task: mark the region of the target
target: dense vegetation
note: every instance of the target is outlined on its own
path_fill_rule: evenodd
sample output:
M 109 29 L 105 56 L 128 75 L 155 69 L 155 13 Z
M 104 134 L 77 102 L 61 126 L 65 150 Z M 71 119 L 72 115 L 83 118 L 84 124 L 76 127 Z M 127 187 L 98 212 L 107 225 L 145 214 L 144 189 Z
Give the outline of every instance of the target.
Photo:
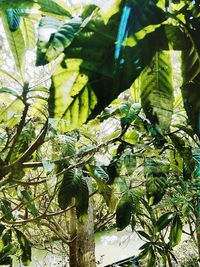
M 52 240 L 55 236 L 71 248 L 74 242 L 83 242 L 80 229 L 93 212 L 97 229 L 115 217 L 117 229 L 121 230 L 130 224 L 140 237 L 146 240 L 139 256 L 145 266 L 153 266 L 161 261 L 163 265 L 172 266 L 172 260 L 176 260 L 173 254 L 173 248 L 180 242 L 183 226 L 189 223 L 191 236 L 197 243 L 200 252 L 199 174 L 200 168 L 199 144 L 200 128 L 199 122 L 200 98 L 199 90 L 200 78 L 200 46 L 199 42 L 200 18 L 200 1 L 178 0 L 167 1 L 161 0 L 115 0 L 100 6 L 91 5 L 75 9 L 58 0 L 12 1 L 0 0 L 1 26 L 5 33 L 1 38 L 0 79 L 0 151 L 0 208 L 0 264 L 12 263 L 12 255 L 17 255 L 25 266 L 31 262 L 31 247 Z M 79 263 L 85 257 L 79 255 L 80 261 L 76 263 L 70 253 L 71 266 L 90 267 Z M 36 226 L 42 231 L 48 232 L 48 240 L 38 237 Z M 180 69 L 174 67 L 173 56 L 178 53 L 180 62 Z M 30 55 L 30 49 L 36 58 L 34 67 Z M 174 77 L 179 72 L 179 89 Z M 91 206 L 91 198 L 95 200 L 94 213 Z M 12 56 L 12 64 L 7 60 Z M 106 124 L 110 129 L 105 131 Z

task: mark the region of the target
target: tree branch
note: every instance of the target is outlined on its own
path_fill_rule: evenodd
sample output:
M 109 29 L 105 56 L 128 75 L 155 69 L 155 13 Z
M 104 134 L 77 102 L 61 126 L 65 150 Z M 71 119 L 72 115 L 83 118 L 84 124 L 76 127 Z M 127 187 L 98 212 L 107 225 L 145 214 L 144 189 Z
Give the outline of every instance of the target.
M 34 143 L 27 149 L 21 157 L 11 164 L 4 167 L 3 166 L 0 172 L 1 176 L 4 176 L 10 172 L 12 172 L 20 168 L 21 168 L 23 163 L 29 160 L 33 153 L 43 144 L 45 136 L 47 131 L 48 125 L 48 121 L 47 121 L 41 131 Z

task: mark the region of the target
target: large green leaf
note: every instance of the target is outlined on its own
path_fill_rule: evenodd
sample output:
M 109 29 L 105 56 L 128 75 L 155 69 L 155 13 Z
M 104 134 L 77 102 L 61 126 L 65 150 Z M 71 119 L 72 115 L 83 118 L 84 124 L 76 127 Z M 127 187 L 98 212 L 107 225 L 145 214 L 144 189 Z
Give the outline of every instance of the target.
M 32 124 L 27 124 L 23 129 L 16 143 L 11 156 L 10 161 L 13 162 L 16 160 L 27 150 L 31 143 L 32 142 L 34 141 L 36 136 L 35 133 L 35 129 Z M 18 179 L 20 171 L 19 169 L 18 173 L 13 173 L 13 178 Z M 23 171 L 22 169 L 21 171 Z
M 39 35 L 37 55 L 37 60 L 36 64 L 39 65 L 43 65 L 46 63 L 50 62 L 55 59 L 63 52 L 65 48 L 69 46 L 73 40 L 80 30 L 83 22 L 81 18 L 74 18 L 70 20 L 67 22 L 62 23 L 57 20 L 53 19 L 49 17 L 43 17 L 40 23 L 39 31 Z M 49 37 L 49 39 L 46 38 L 48 31 L 53 31 Z
M 183 173 L 185 178 L 187 178 L 187 174 L 185 177 L 185 172 L 186 170 L 189 175 L 190 178 L 191 176 L 191 175 L 195 168 L 195 160 L 193 159 L 192 152 L 192 148 L 188 145 L 186 143 L 183 138 L 174 133 L 169 135 L 176 149 L 183 160 L 184 165 L 183 166 Z
M 77 190 L 80 184 L 81 175 L 77 169 L 73 169 L 71 170 L 70 170 L 66 173 L 64 175 L 60 189 L 58 195 L 58 202 L 59 206 L 61 209 L 65 209 L 71 204 L 72 198 L 76 196 Z
M 87 165 L 87 169 L 90 173 L 91 176 L 96 180 L 101 181 L 105 183 L 108 182 L 109 178 L 108 174 L 105 171 L 102 167 L 98 166 Z
M 174 96 L 173 98 L 172 75 L 172 70 L 170 56 L 169 51 L 163 51 L 161 52 L 157 52 L 152 61 L 151 64 L 144 69 L 141 75 L 141 96 L 142 106 L 148 119 L 150 120 L 153 125 L 158 125 L 163 132 L 167 132 L 170 126 L 173 112 L 173 104 Z
M 0 94 L 2 94 L 3 93 L 12 95 L 20 99 L 20 97 L 19 92 L 11 88 L 2 87 L 1 89 L 0 87 Z
M 159 231 L 159 232 L 169 225 L 170 221 L 171 222 L 173 218 L 173 213 L 171 212 L 167 212 L 163 214 L 158 218 L 158 220 L 156 222 L 157 231 Z
M 10 26 L 6 13 L 1 12 L 1 15 L 4 28 L 9 45 L 14 58 L 16 67 L 22 77 L 24 76 L 24 72 L 25 56 L 26 49 L 23 35 L 21 30 L 19 27 L 14 30 L 16 31 L 12 31 L 10 30 Z
M 6 11 L 6 15 L 10 31 L 13 32 L 17 30 L 19 28 L 21 19 L 19 15 L 21 11 L 21 9 L 7 9 Z
M 122 230 L 127 226 L 129 225 L 131 221 L 132 209 L 133 205 L 132 201 L 132 197 L 130 193 L 128 192 L 124 194 L 123 195 L 119 202 L 117 206 L 116 213 L 116 222 L 118 230 Z
M 0 209 L 3 214 L 3 216 L 6 218 L 4 219 L 11 220 L 14 218 L 12 212 L 11 202 L 5 198 L 1 198 L 0 201 Z
M 132 83 L 146 65 L 150 62 L 152 57 L 159 47 L 163 47 L 163 41 L 165 44 L 165 35 L 162 27 L 156 30 L 152 33 L 145 34 L 138 42 L 137 46 L 131 47 L 122 45 L 123 40 L 119 40 L 120 35 L 126 36 L 134 33 L 146 26 L 153 24 L 158 24 L 165 19 L 162 10 L 157 7 L 155 3 L 150 4 L 145 1 L 142 2 L 142 6 L 138 6 L 134 1 L 131 6 L 124 9 L 122 4 L 119 12 L 112 16 L 105 25 L 103 20 L 99 14 L 95 14 L 92 19 L 88 22 L 76 36 L 73 35 L 73 40 L 69 46 L 64 49 L 65 58 L 59 66 L 52 80 L 50 107 L 51 114 L 56 117 L 62 117 L 70 109 L 69 113 L 77 114 L 75 120 L 79 121 L 79 117 L 82 117 L 83 112 L 81 108 L 82 104 L 77 105 L 79 95 L 86 91 L 92 96 L 92 104 L 88 105 L 85 100 L 83 103 L 85 112 L 84 119 L 80 120 L 82 124 L 90 113 L 90 118 L 95 116 L 124 90 L 130 87 Z M 128 22 L 124 30 L 121 25 L 123 24 L 124 14 L 126 10 L 131 11 L 126 15 Z M 70 62 L 77 66 L 70 68 Z M 76 79 L 79 73 L 82 79 Z M 136 8 L 140 14 L 136 16 Z M 152 15 L 155 10 L 157 16 Z M 60 53 L 63 53 L 63 44 L 62 47 Z M 77 107 L 78 105 L 81 111 L 79 115 L 79 110 Z M 121 33 L 122 29 L 127 33 Z M 159 37 L 160 43 L 156 42 Z M 75 111 L 71 112 L 72 106 Z M 68 97 L 72 96 L 74 101 Z M 75 70 L 76 74 L 70 69 Z M 76 93 L 74 95 L 74 86 Z M 70 114 L 67 115 L 70 119 Z
M 168 25 L 166 28 L 167 36 L 174 50 L 181 50 L 182 54 L 181 55 L 182 60 L 181 66 L 183 82 L 181 88 L 184 106 L 188 116 L 189 122 L 193 128 L 194 132 L 198 135 L 200 135 L 200 122 L 199 118 L 200 102 L 199 86 L 200 82 L 200 55 L 199 36 L 200 32 L 199 27 L 199 19 L 195 18 L 194 14 L 189 13 L 188 9 L 183 9 L 181 16 L 185 16 L 184 24 L 177 16 L 177 21 L 180 26 L 172 26 Z
M 182 92 L 183 99 L 184 105 L 186 111 L 191 125 L 196 134 L 200 137 L 200 96 L 199 92 L 200 80 L 200 52 L 199 39 L 198 37 L 200 33 L 199 27 L 194 24 L 193 29 L 187 29 L 184 37 L 182 40 L 182 69 L 183 83 L 181 88 Z M 197 21 L 197 25 L 199 25 L 198 23 Z
M 110 208 L 111 204 L 112 206 L 111 200 L 112 202 L 112 196 L 113 194 L 112 189 L 107 183 L 109 182 L 110 178 L 107 172 L 100 166 L 86 165 L 86 167 L 89 172 L 91 177 L 93 177 L 96 182 L 98 189 L 99 193 L 102 194 L 103 197 L 108 207 Z
M 10 243 L 6 245 L 0 252 L 0 259 L 2 263 L 0 264 L 3 264 L 3 260 L 5 260 L 8 256 L 13 255 L 17 252 L 17 247 L 12 243 Z
M 89 193 L 86 181 L 83 179 L 81 171 L 77 169 L 74 169 L 67 171 L 64 175 L 60 188 L 58 195 L 58 202 L 59 206 L 61 209 L 65 209 L 72 203 L 72 199 L 75 198 L 76 202 L 75 201 L 76 207 L 76 211 L 78 218 L 82 220 L 85 215 L 87 214 L 89 197 Z
M 11 264 L 12 261 L 10 256 L 17 251 L 15 250 L 13 250 L 13 244 L 12 244 L 11 244 L 12 238 L 11 236 L 12 234 L 10 229 L 5 229 L 7 228 L 2 225 L 0 225 L 0 264 L 3 265 L 7 265 Z M 12 245 L 10 246 L 9 246 L 10 244 Z
M 34 8 L 39 9 L 43 12 L 59 15 L 64 16 L 71 16 L 68 10 L 68 8 L 64 1 L 60 0 L 17 0 L 19 1 L 13 0 L 9 1 L 5 0 L 0 0 L 0 10 L 3 10 L 11 8 Z
M 76 199 L 76 212 L 77 216 L 79 219 L 79 221 L 84 222 L 88 211 L 89 197 L 89 192 L 87 184 L 85 180 L 81 178 L 79 187 L 77 188 Z
M 26 49 L 34 49 L 36 44 L 36 35 L 34 23 L 29 19 L 27 18 L 23 18 L 22 22 L 22 26 L 21 27 L 25 43 Z
M 133 153 L 134 152 L 130 150 L 132 149 L 126 149 L 123 153 L 121 158 L 120 159 L 122 160 L 124 165 L 126 169 L 126 173 L 129 175 L 131 175 L 135 169 L 137 164 L 136 157 Z
M 170 240 L 170 244 L 172 247 L 178 245 L 180 243 L 182 234 L 182 222 L 180 218 L 179 214 L 176 214 L 173 219 L 170 231 L 169 240 Z
M 31 260 L 31 244 L 30 242 L 22 232 L 15 228 L 16 235 L 20 246 L 21 252 L 22 250 L 21 254 L 20 258 L 21 258 L 23 265 L 28 266 L 30 264 Z
M 70 59 L 58 65 L 56 72 L 52 75 L 52 84 L 50 89 L 49 108 L 49 112 L 51 117 L 59 117 L 63 118 L 68 121 L 68 129 L 72 129 L 77 127 L 86 121 L 91 112 L 94 108 L 97 101 L 94 91 L 92 90 L 90 86 L 86 86 L 88 81 L 88 77 L 80 71 L 80 60 L 74 59 Z M 63 68 L 63 63 L 65 65 Z
M 150 205 L 154 205 L 158 203 L 161 200 L 165 193 L 167 184 L 167 175 L 169 171 L 169 164 L 165 161 L 160 161 L 155 159 L 149 158 L 145 158 L 144 165 L 144 170 L 146 178 L 146 192 L 149 204 Z

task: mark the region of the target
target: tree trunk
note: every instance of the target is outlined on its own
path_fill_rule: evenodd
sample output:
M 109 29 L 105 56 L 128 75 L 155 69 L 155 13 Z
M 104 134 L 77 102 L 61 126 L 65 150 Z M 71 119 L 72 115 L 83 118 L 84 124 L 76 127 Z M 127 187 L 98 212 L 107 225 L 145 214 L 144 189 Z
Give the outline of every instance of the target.
M 69 231 L 71 242 L 69 246 L 69 261 L 70 267 L 96 267 L 95 254 L 94 229 L 93 208 L 93 201 L 90 197 L 89 201 L 88 214 L 87 218 L 85 222 L 81 223 L 77 220 L 76 213 L 75 209 L 70 210 L 70 214 L 69 225 L 68 229 Z M 91 192 L 91 178 L 87 178 L 86 182 L 87 182 L 90 194 Z
M 69 227 L 70 241 L 71 239 L 69 246 L 69 261 L 70 267 L 78 267 L 77 258 L 77 226 L 76 228 L 77 221 L 75 208 L 74 208 L 69 211 L 70 216 L 69 219 Z
M 93 206 L 92 199 L 89 200 L 88 216 L 87 220 L 83 223 L 78 222 L 77 225 L 77 254 L 78 266 L 81 267 L 94 267 L 96 266 L 95 257 L 95 250 L 94 233 L 94 229 L 93 210 Z

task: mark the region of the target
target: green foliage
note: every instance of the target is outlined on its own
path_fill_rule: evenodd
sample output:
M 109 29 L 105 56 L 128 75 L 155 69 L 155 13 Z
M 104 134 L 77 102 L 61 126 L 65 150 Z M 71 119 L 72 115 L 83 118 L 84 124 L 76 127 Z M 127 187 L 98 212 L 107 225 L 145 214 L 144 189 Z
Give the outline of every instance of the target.
M 39 215 L 39 212 L 36 207 L 33 200 L 32 194 L 30 190 L 26 189 L 27 190 L 18 190 L 18 198 L 22 201 L 33 216 L 35 216 L 35 217 Z
M 19 242 L 20 248 L 22 252 L 21 251 L 21 255 L 20 257 L 22 261 L 23 265 L 28 266 L 30 264 L 31 260 L 31 244 L 26 237 L 22 232 L 15 228 L 14 230 L 15 230 L 18 242 Z
M 189 175 L 189 178 L 194 170 L 195 166 L 195 162 L 192 155 L 192 151 L 191 146 L 187 145 L 182 138 L 175 134 L 170 134 L 170 137 L 175 147 L 183 160 L 184 163 L 183 168 L 184 173 L 185 171 L 186 176 L 185 176 L 187 180 L 187 176 Z M 187 171 L 188 175 L 186 173 Z
M 161 201 L 161 200 L 165 193 L 167 185 L 167 175 L 169 168 L 169 166 L 167 162 L 158 161 L 150 158 L 145 158 L 145 164 L 144 168 L 146 179 L 146 190 L 148 201 L 150 205 L 154 205 Z
M 60 208 L 64 210 L 65 209 L 71 204 L 73 203 L 72 201 L 75 197 L 75 202 L 77 215 L 81 221 L 85 214 L 87 214 L 88 205 L 89 193 L 86 181 L 83 179 L 81 171 L 78 169 L 74 169 L 67 171 L 64 175 L 59 191 L 58 196 L 58 203 Z
M 61 16 L 71 16 L 66 6 L 63 1 L 57 0 L 36 0 L 38 1 L 32 0 L 28 1 L 26 0 L 22 0 L 16 1 L 12 0 L 12 1 L 1 0 L 0 2 L 1 10 L 3 10 L 11 8 L 29 8 L 38 9 L 45 13 L 55 14 Z
M 0 87 L 1 101 L 0 105 L 1 177 L 2 189 L 0 202 L 2 216 L 5 221 L 18 223 L 18 215 L 12 213 L 15 209 L 20 212 L 20 223 L 30 222 L 35 218 L 51 218 L 56 211 L 63 218 L 58 207 L 64 210 L 75 204 L 78 218 L 83 222 L 88 209 L 89 194 L 86 179 L 83 174 L 88 173 L 93 179 L 93 186 L 103 197 L 107 205 L 103 205 L 101 220 L 105 220 L 109 213 L 115 213 L 116 198 L 120 198 L 116 210 L 116 223 L 119 231 L 130 225 L 146 242 L 141 248 L 140 258 L 145 260 L 145 266 L 156 266 L 158 257 L 162 257 L 165 265 L 167 256 L 172 257 L 171 251 L 180 241 L 182 230 L 182 222 L 189 218 L 196 219 L 196 201 L 197 195 L 194 188 L 195 164 L 192 153 L 192 147 L 197 144 L 198 140 L 194 133 L 199 134 L 199 58 L 199 6 L 192 1 L 174 1 L 170 6 L 162 1 L 114 1 L 109 10 L 88 6 L 78 18 L 73 18 L 62 1 L 39 0 L 35 1 L 0 1 L 2 21 L 19 74 L 12 75 L 9 71 L 0 70 L 0 75 L 12 82 Z M 13 241 L 18 242 L 23 264 L 28 265 L 31 259 L 31 244 L 21 230 L 15 229 L 15 241 L 5 227 L 0 227 L 0 254 L 1 262 L 10 262 L 10 256 L 17 251 Z M 182 93 L 185 109 L 193 129 L 187 127 L 183 115 L 173 113 L 173 95 L 171 59 L 169 50 L 182 50 Z M 50 91 L 44 82 L 30 86 L 23 82 L 25 57 L 28 49 L 34 49 L 37 40 L 37 65 L 42 66 L 51 63 L 46 67 L 52 66 Z M 135 91 L 135 99 L 142 104 L 123 100 L 124 95 L 109 107 L 96 119 L 98 126 L 93 126 L 93 122 L 84 126 L 84 130 L 68 133 L 97 115 L 122 92 L 132 86 Z M 115 133 L 104 138 L 97 129 L 103 120 L 110 124 L 117 122 Z M 49 118 L 48 134 L 39 132 L 45 120 Z M 37 100 L 43 100 L 39 110 L 32 108 Z M 45 193 L 47 180 L 42 178 L 45 169 L 48 176 L 48 193 Z M 163 239 L 163 234 L 170 229 L 169 242 Z M 35 31 L 40 15 L 38 42 Z M 61 180 L 55 166 L 65 175 Z M 102 157 L 109 159 L 106 164 L 100 162 Z M 25 154 L 23 159 L 17 166 L 15 162 Z M 33 153 L 26 156 L 31 146 Z M 45 110 L 48 97 L 48 112 Z M 172 114 L 175 123 L 171 126 Z M 36 15 L 34 9 L 40 10 Z
M 10 20 L 7 19 L 7 14 L 5 13 L 1 13 L 1 16 L 4 28 L 11 51 L 13 55 L 15 62 L 16 67 L 22 77 L 24 76 L 24 72 L 25 56 L 26 50 L 25 43 L 22 31 L 20 27 L 18 25 L 14 31 L 11 31 L 10 28 Z
M 98 190 L 99 192 L 103 197 L 103 198 L 106 203 L 107 207 L 111 210 L 112 210 L 112 197 L 113 195 L 111 186 L 109 185 L 111 181 L 110 180 L 111 178 L 107 170 L 107 172 L 106 172 L 103 167 L 96 165 L 98 166 L 90 165 L 86 165 L 86 167 L 89 172 L 91 177 L 93 177 L 97 185 Z
M 116 211 L 116 221 L 117 229 L 121 231 L 122 230 L 131 223 L 132 225 L 132 227 L 133 229 L 136 223 L 134 215 L 135 212 L 137 211 L 139 202 L 139 197 L 137 193 L 131 190 L 127 190 L 122 196 L 117 206 Z
M 200 104 L 200 98 L 198 92 L 199 83 L 200 79 L 200 73 L 199 69 L 200 65 L 200 48 L 198 45 L 198 34 L 199 30 L 194 26 L 196 29 L 187 29 L 187 38 L 185 35 L 183 40 L 182 61 L 182 66 L 183 84 L 181 88 L 183 97 L 184 105 L 186 111 L 190 122 L 196 134 L 200 136 L 199 114 Z M 196 21 L 195 18 L 190 24 L 195 25 Z
M 0 201 L 0 208 L 3 214 L 4 218 L 8 220 L 12 220 L 13 218 L 11 203 L 10 201 L 5 198 L 1 198 Z
M 35 134 L 35 129 L 32 124 L 29 124 L 25 127 L 24 127 L 17 141 L 14 149 L 12 153 L 10 161 L 13 162 L 19 158 L 28 148 L 33 140 L 34 140 L 36 135 Z M 13 177 L 17 179 L 18 175 L 17 174 Z
M 173 110 L 173 102 L 174 96 L 173 98 L 172 75 L 172 70 L 170 56 L 169 51 L 164 51 L 160 52 L 157 52 L 152 61 L 150 65 L 144 69 L 141 75 L 141 98 L 142 106 L 147 117 L 153 125 L 158 125 L 163 132 L 168 132 L 170 127 Z
M 34 49 L 36 44 L 36 37 L 35 26 L 33 22 L 28 18 L 23 18 L 22 25 L 21 27 L 25 42 L 26 49 Z
M 10 256 L 14 255 L 17 251 L 17 247 L 11 242 L 12 240 L 12 236 L 10 229 L 6 229 L 2 224 L 0 227 L 0 264 L 10 264 L 12 261 Z
M 173 213 L 171 212 L 167 212 L 163 214 L 158 218 L 158 219 L 156 223 L 157 231 L 159 232 L 169 225 L 170 221 L 171 222 L 173 218 Z
M 74 137 L 65 135 L 66 136 L 61 136 L 60 144 L 61 146 L 61 153 L 62 157 L 66 157 L 70 156 L 72 157 L 76 155 L 76 141 L 77 141 Z
M 90 114 L 96 103 L 96 97 L 94 93 L 90 87 L 86 86 L 88 78 L 84 73 L 80 72 L 80 60 L 73 59 L 69 59 L 58 65 L 58 66 L 56 71 L 52 77 L 52 85 L 50 89 L 49 107 L 50 117 L 60 117 L 68 121 L 68 127 L 66 127 L 66 130 L 72 129 L 77 127 L 84 123 Z M 68 84 L 68 88 L 66 91 L 63 84 Z M 69 70 L 66 72 L 66 68 Z
M 0 264 L 6 264 L 4 265 L 11 264 L 12 260 L 11 256 L 19 253 L 19 249 L 20 251 L 20 258 L 25 266 L 29 266 L 31 259 L 31 245 L 24 234 L 19 230 L 15 228 L 11 229 L 7 229 L 2 224 L 0 227 L 0 239 L 1 237 L 0 244 Z M 17 241 L 17 243 L 14 237 L 14 233 L 16 235 Z
M 170 242 L 170 245 L 173 247 L 179 244 L 181 240 L 182 232 L 182 222 L 180 217 L 179 214 L 176 214 L 173 219 L 171 226 L 169 238 Z
M 3 93 L 8 94 L 9 94 L 16 97 L 20 99 L 20 97 L 19 93 L 15 90 L 11 88 L 1 87 L 0 90 L 0 94 L 5 94 Z
M 117 206 L 116 213 L 116 220 L 117 228 L 118 230 L 122 230 L 127 226 L 130 224 L 132 211 L 132 202 L 130 196 L 130 195 L 128 192 L 124 194 L 120 200 Z
M 7 9 L 6 12 L 7 19 L 9 26 L 10 31 L 12 32 L 16 31 L 19 27 L 21 19 L 20 16 L 20 12 L 23 10 L 19 9 Z
M 79 32 L 83 23 L 83 21 L 79 18 L 74 18 L 65 23 L 62 24 L 59 20 L 55 20 L 49 17 L 43 17 L 41 21 L 40 20 L 39 31 L 39 37 L 37 49 L 37 59 L 36 64 L 39 65 L 43 65 L 55 59 L 71 44 L 75 37 Z M 45 41 L 43 41 L 47 39 L 46 35 L 48 30 L 55 31 L 49 36 L 49 40 Z

